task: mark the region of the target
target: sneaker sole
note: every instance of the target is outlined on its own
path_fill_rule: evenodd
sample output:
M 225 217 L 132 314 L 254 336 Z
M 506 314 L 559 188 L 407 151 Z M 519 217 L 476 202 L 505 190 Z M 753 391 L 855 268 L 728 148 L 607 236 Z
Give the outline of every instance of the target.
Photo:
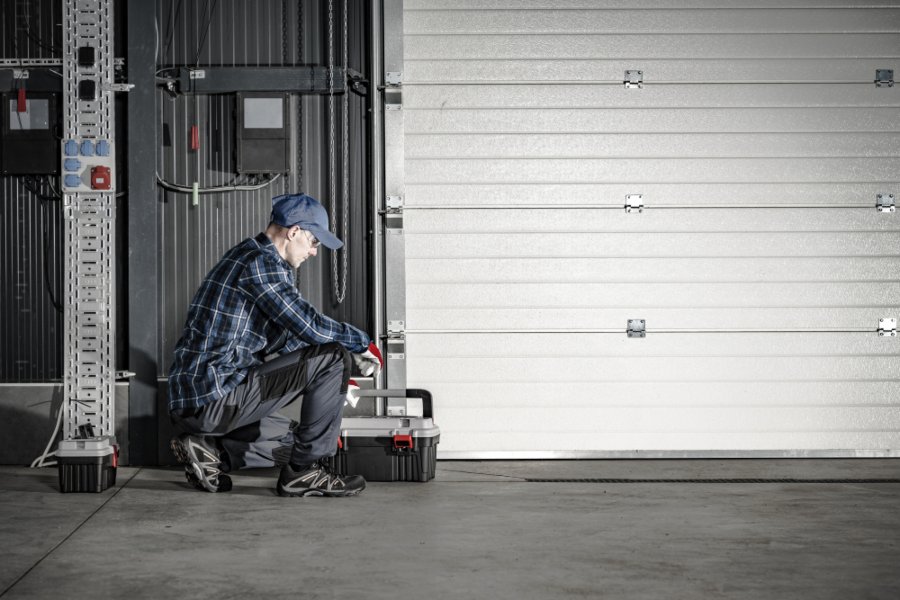
M 350 497 L 359 495 L 365 488 L 351 491 L 331 492 L 326 490 L 314 489 L 308 489 L 301 492 L 291 492 L 279 487 L 276 490 L 279 496 L 286 497 L 307 497 L 314 496 L 337 497 Z
M 170 446 L 178 462 L 185 465 L 185 476 L 188 482 L 200 491 L 206 491 L 215 493 L 221 490 L 209 483 L 204 474 L 203 468 L 201 464 L 191 458 L 190 454 L 180 439 L 175 438 L 170 441 Z

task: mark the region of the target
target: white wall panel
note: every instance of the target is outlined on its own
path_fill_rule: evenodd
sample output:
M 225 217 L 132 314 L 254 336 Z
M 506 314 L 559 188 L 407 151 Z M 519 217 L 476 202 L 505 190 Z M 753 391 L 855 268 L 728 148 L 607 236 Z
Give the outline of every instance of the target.
M 896 214 L 875 211 L 875 195 L 900 192 L 900 87 L 876 88 L 875 70 L 900 65 L 900 5 L 890 2 L 813 1 L 605 0 L 405 0 L 403 78 L 406 286 L 407 384 L 432 390 L 442 434 L 441 457 L 611 456 L 900 455 L 900 338 L 877 335 L 879 318 L 900 316 L 900 222 Z M 632 340 L 625 335 L 626 319 L 646 319 L 648 337 Z M 644 88 L 627 90 L 622 82 L 627 69 L 644 71 Z M 625 213 L 625 195 L 642 194 L 644 212 Z

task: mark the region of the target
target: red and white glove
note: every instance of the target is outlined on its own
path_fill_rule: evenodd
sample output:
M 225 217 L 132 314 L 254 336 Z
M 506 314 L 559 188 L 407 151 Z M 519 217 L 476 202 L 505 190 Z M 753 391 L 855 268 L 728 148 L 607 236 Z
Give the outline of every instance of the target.
M 383 365 L 383 361 L 381 353 L 375 344 L 372 341 L 365 352 L 357 354 L 353 354 L 353 359 L 363 376 L 367 376 L 377 377 L 380 372 Z
M 354 408 L 355 408 L 359 400 L 359 399 L 355 394 L 360 388 L 356 381 L 351 378 L 348 383 L 348 387 L 346 395 L 345 406 L 349 405 Z

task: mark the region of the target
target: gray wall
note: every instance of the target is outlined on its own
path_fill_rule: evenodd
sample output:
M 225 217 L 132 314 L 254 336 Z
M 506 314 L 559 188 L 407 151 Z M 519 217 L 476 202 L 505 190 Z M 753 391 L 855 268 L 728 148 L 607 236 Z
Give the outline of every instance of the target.
M 330 132 L 328 98 L 323 95 L 292 95 L 290 113 L 295 158 L 290 171 L 269 187 L 258 191 L 202 195 L 198 206 L 192 206 L 190 195 L 159 189 L 161 268 L 160 302 L 162 317 L 159 357 L 160 374 L 166 374 L 174 346 L 180 336 L 190 299 L 203 277 L 225 250 L 266 227 L 273 195 L 302 191 L 320 199 L 329 209 L 332 203 L 329 164 Z M 327 2 L 218 2 L 201 52 L 197 51 L 210 13 L 202 15 L 203 2 L 161 0 L 158 6 L 160 37 L 158 69 L 185 64 L 197 66 L 257 66 L 261 69 L 288 65 L 327 64 Z M 187 186 L 197 180 L 201 187 L 220 186 L 233 181 L 234 95 L 170 96 L 161 90 L 157 93 L 159 145 L 157 163 L 162 179 Z M 367 186 L 366 146 L 369 142 L 364 118 L 368 100 L 356 94 L 349 94 L 350 133 L 350 190 L 349 268 L 346 301 L 338 306 L 333 295 L 332 253 L 326 250 L 299 272 L 298 283 L 305 296 L 326 313 L 368 330 L 370 321 L 368 294 L 368 216 L 371 199 Z M 366 4 L 351 2 L 349 15 L 350 68 L 365 73 Z M 335 95 L 335 191 L 339 203 L 342 197 L 341 95 Z M 342 2 L 334 2 L 334 64 L 341 64 Z M 198 153 L 189 149 L 189 129 L 194 123 L 200 123 L 201 148 Z

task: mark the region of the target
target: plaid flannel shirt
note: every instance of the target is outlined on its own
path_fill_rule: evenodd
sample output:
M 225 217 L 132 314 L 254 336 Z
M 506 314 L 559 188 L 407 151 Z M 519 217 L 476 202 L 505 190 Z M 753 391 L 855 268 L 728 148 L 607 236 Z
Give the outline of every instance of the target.
M 197 408 L 226 395 L 243 381 L 251 368 L 261 364 L 265 356 L 276 353 L 283 354 L 306 346 L 337 342 L 353 353 L 364 352 L 370 343 L 370 337 L 361 330 L 323 315 L 304 299 L 295 287 L 295 271 L 278 253 L 274 245 L 263 232 L 253 238 L 248 238 L 227 252 L 206 277 L 192 300 L 183 335 L 177 344 L 169 377 L 169 409 Z

